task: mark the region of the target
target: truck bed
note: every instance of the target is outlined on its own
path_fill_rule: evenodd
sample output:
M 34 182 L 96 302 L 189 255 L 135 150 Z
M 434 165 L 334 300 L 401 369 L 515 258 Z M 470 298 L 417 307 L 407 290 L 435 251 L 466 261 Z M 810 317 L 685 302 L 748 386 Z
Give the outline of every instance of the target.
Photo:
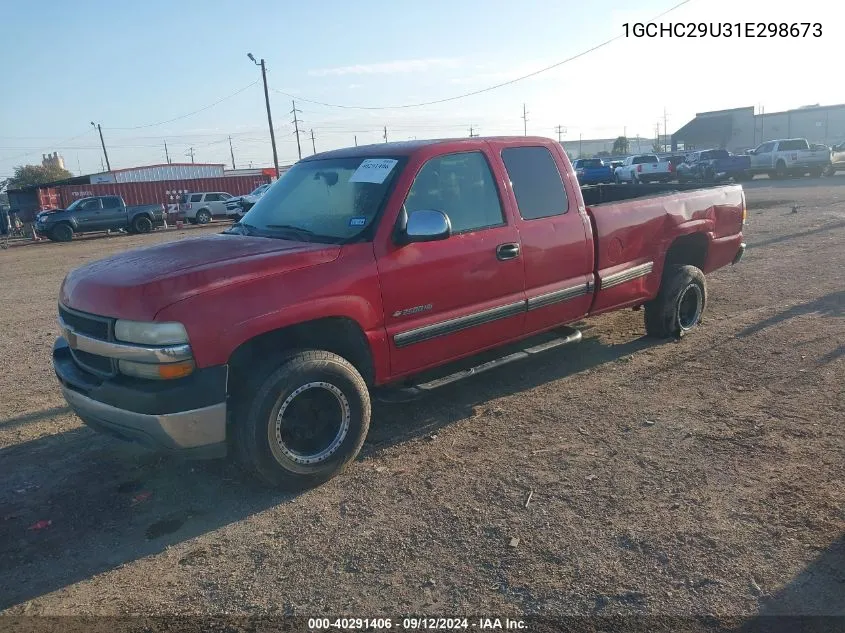
M 590 313 L 595 314 L 624 307 L 639 305 L 655 297 L 659 288 L 667 253 L 676 240 L 689 236 L 689 240 L 681 243 L 688 251 L 694 250 L 701 258 L 699 267 L 706 273 L 731 263 L 740 245 L 745 199 L 741 185 L 711 186 L 667 184 L 663 185 L 619 185 L 583 187 L 582 191 L 591 221 L 595 246 L 596 293 Z

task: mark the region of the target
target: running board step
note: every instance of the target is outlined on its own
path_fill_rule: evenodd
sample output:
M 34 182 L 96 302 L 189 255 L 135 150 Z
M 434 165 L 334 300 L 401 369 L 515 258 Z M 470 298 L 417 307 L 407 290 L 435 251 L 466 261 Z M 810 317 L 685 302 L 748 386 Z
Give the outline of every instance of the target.
M 387 402 L 404 402 L 418 398 L 425 393 L 452 383 L 471 377 L 516 361 L 525 359 L 533 355 L 538 354 L 569 344 L 579 342 L 582 338 L 582 333 L 577 329 L 565 327 L 558 330 L 561 334 L 557 337 L 466 369 L 424 382 L 400 387 L 386 389 L 378 394 L 377 399 Z

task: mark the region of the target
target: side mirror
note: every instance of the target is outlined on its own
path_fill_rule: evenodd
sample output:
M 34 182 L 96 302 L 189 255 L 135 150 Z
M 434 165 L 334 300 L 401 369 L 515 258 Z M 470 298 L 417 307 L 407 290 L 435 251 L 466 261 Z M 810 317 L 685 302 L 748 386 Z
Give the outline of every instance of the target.
M 451 234 L 451 223 L 447 215 L 441 211 L 424 209 L 412 212 L 407 218 L 404 228 L 399 234 L 400 242 L 406 244 L 420 242 L 440 241 L 448 238 Z
M 751 149 L 746 152 L 750 155 L 754 155 L 756 154 L 756 150 L 755 149 Z

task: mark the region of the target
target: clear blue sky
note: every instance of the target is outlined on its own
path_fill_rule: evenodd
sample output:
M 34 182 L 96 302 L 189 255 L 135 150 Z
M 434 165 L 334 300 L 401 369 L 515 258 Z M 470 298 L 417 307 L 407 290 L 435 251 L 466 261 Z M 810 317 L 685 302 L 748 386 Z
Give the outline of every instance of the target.
M 134 3 L 51 0 L 44 2 L 15 2 L 4 8 L 0 58 L 4 61 L 3 96 L 0 100 L 0 177 L 11 175 L 14 165 L 39 161 L 43 152 L 58 150 L 73 173 L 100 171 L 101 150 L 90 120 L 102 124 L 113 168 L 164 161 L 164 138 L 174 160 L 189 161 L 184 153 L 193 146 L 197 162 L 229 162 L 228 135 L 232 135 L 238 165 L 272 163 L 259 71 L 245 56 L 248 51 L 267 59 L 270 87 L 315 100 L 357 105 L 389 105 L 443 98 L 505 81 L 569 57 L 621 33 L 622 22 L 651 19 L 680 0 L 575 0 L 439 0 L 380 2 L 340 2 L 152 0 Z M 481 134 L 519 134 L 523 132 L 522 105 L 527 104 L 529 133 L 556 137 L 555 125 L 566 126 L 566 138 L 610 137 L 623 133 L 651 136 L 666 107 L 670 132 L 702 110 L 753 105 L 771 110 L 845 100 L 839 79 L 817 77 L 826 59 L 839 64 L 842 46 L 833 1 L 693 0 L 663 21 L 821 21 L 824 37 L 804 40 L 623 39 L 555 70 L 499 90 L 438 106 L 384 111 L 341 110 L 298 101 L 306 135 L 314 129 L 317 151 L 345 145 L 380 141 L 384 124 L 390 140 L 437 136 L 466 136 L 472 123 Z M 281 163 L 290 163 L 297 157 L 288 97 L 273 91 L 271 97 Z M 258 84 L 206 111 L 161 126 L 127 129 L 177 117 L 217 101 L 257 80 Z M 303 135 L 303 155 L 311 154 L 311 139 Z

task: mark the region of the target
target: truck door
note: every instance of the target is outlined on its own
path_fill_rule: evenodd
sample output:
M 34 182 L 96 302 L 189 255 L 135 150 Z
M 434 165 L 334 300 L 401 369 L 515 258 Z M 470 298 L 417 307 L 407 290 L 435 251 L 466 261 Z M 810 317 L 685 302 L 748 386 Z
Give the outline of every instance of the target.
M 519 234 L 507 212 L 506 199 L 491 168 L 489 152 L 476 150 L 433 156 L 417 167 L 412 164 L 407 169 L 418 169 L 404 200 L 404 209 L 408 215 L 420 210 L 440 210 L 449 217 L 453 234 L 446 240 L 398 245 L 392 242 L 375 247 L 391 358 L 392 375 L 405 374 L 491 347 L 522 335 L 525 313 L 524 278 Z
M 768 142 L 760 145 L 751 156 L 751 163 L 752 169 L 762 171 L 773 169 L 773 160 L 772 151 L 776 143 L 772 142 Z
M 127 223 L 127 217 L 125 208 L 120 197 L 114 196 L 107 196 L 102 198 L 102 203 L 101 220 L 103 224 L 103 229 L 113 229 L 125 227 Z
M 107 228 L 102 216 L 102 204 L 100 198 L 91 198 L 84 201 L 73 211 L 73 215 L 77 222 L 80 232 L 87 232 L 103 230 Z
M 522 247 L 527 304 L 525 331 L 534 333 L 580 319 L 587 315 L 592 300 L 594 255 L 592 232 L 585 210 L 577 208 L 579 197 L 574 189 L 577 181 L 568 174 L 562 175 L 559 166 L 564 164 L 561 155 L 557 160 L 546 146 L 504 146 L 500 154 L 511 184 L 509 194 L 514 197 L 516 221 Z

